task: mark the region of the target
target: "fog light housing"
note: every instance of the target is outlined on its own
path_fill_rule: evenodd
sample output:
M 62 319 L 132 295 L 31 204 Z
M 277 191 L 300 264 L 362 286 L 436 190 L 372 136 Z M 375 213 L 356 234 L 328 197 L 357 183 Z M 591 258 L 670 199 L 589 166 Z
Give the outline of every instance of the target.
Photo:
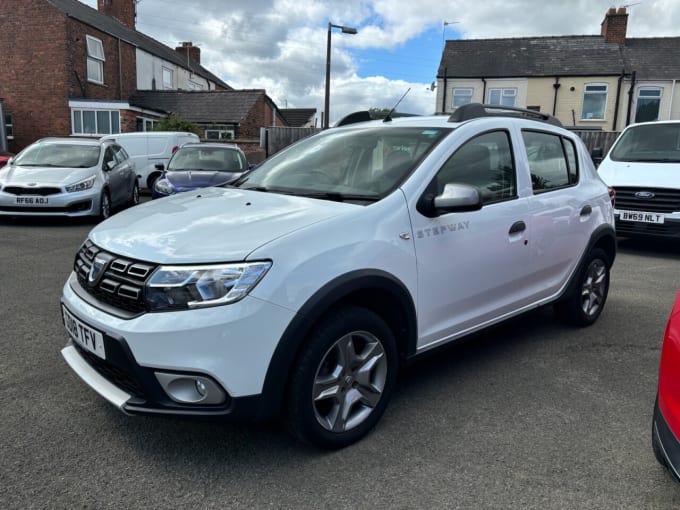
M 217 382 L 206 376 L 193 374 L 180 374 L 157 372 L 155 374 L 158 381 L 165 392 L 173 401 L 183 404 L 218 405 L 225 402 L 227 397 L 226 393 Z

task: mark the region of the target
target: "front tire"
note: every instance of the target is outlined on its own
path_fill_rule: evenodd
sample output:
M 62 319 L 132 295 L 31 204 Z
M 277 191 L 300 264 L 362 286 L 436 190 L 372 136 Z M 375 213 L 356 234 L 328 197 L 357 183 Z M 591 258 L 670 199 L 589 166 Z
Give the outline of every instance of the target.
M 100 203 L 99 218 L 102 220 L 109 218 L 111 214 L 111 203 L 109 194 L 107 190 L 103 191 L 100 199 Z
M 601 248 L 595 248 L 589 253 L 579 271 L 576 284 L 573 291 L 554 306 L 557 314 L 568 322 L 581 327 L 592 325 L 599 317 L 607 299 L 610 277 L 610 264 L 606 253 Z
M 287 411 L 287 421 L 292 433 L 302 441 L 321 448 L 334 449 L 345 447 L 359 440 L 373 428 L 384 412 L 396 382 L 397 368 L 397 352 L 393 333 L 384 321 L 375 313 L 365 308 L 350 306 L 338 310 L 320 323 L 311 334 L 292 371 L 288 394 Z
M 128 202 L 128 206 L 131 207 L 136 205 L 139 204 L 139 188 L 137 180 L 135 180 L 129 201 Z

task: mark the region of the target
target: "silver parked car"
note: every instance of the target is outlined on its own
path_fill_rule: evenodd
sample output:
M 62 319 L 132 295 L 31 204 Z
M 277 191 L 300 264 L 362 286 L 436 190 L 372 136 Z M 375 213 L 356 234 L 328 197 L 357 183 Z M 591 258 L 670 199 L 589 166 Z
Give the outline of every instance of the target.
M 126 205 L 136 205 L 139 201 L 139 190 L 134 164 L 121 146 L 115 143 L 96 139 L 46 138 L 33 143 L 22 151 L 0 170 L 0 216 L 25 216 L 29 215 L 73 217 L 82 216 L 96 216 L 106 219 L 114 208 Z

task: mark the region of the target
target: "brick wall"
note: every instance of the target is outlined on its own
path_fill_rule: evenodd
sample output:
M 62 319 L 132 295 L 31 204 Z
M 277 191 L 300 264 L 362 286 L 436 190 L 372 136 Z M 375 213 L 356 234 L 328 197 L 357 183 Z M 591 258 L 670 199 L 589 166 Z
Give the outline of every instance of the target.
M 40 0 L 0 0 L 0 95 L 4 100 L 3 105 L 4 111 L 13 113 L 14 139 L 9 141 L 9 151 L 16 152 L 39 138 L 62 132 L 70 132 L 70 123 L 67 99 L 68 95 L 68 83 L 66 67 L 66 19 L 48 3 Z

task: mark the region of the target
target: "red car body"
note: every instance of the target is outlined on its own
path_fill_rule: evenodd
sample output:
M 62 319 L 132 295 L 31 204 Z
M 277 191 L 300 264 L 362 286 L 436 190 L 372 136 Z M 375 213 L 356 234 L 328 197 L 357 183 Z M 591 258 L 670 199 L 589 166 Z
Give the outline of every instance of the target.
M 676 480 L 680 482 L 680 292 L 677 297 L 667 324 L 663 342 L 659 372 L 658 391 L 653 417 L 652 444 L 655 456 L 659 462 L 667 468 Z
M 14 154 L 7 152 L 0 151 L 0 168 L 2 168 L 8 161 L 10 159 L 14 156 Z

